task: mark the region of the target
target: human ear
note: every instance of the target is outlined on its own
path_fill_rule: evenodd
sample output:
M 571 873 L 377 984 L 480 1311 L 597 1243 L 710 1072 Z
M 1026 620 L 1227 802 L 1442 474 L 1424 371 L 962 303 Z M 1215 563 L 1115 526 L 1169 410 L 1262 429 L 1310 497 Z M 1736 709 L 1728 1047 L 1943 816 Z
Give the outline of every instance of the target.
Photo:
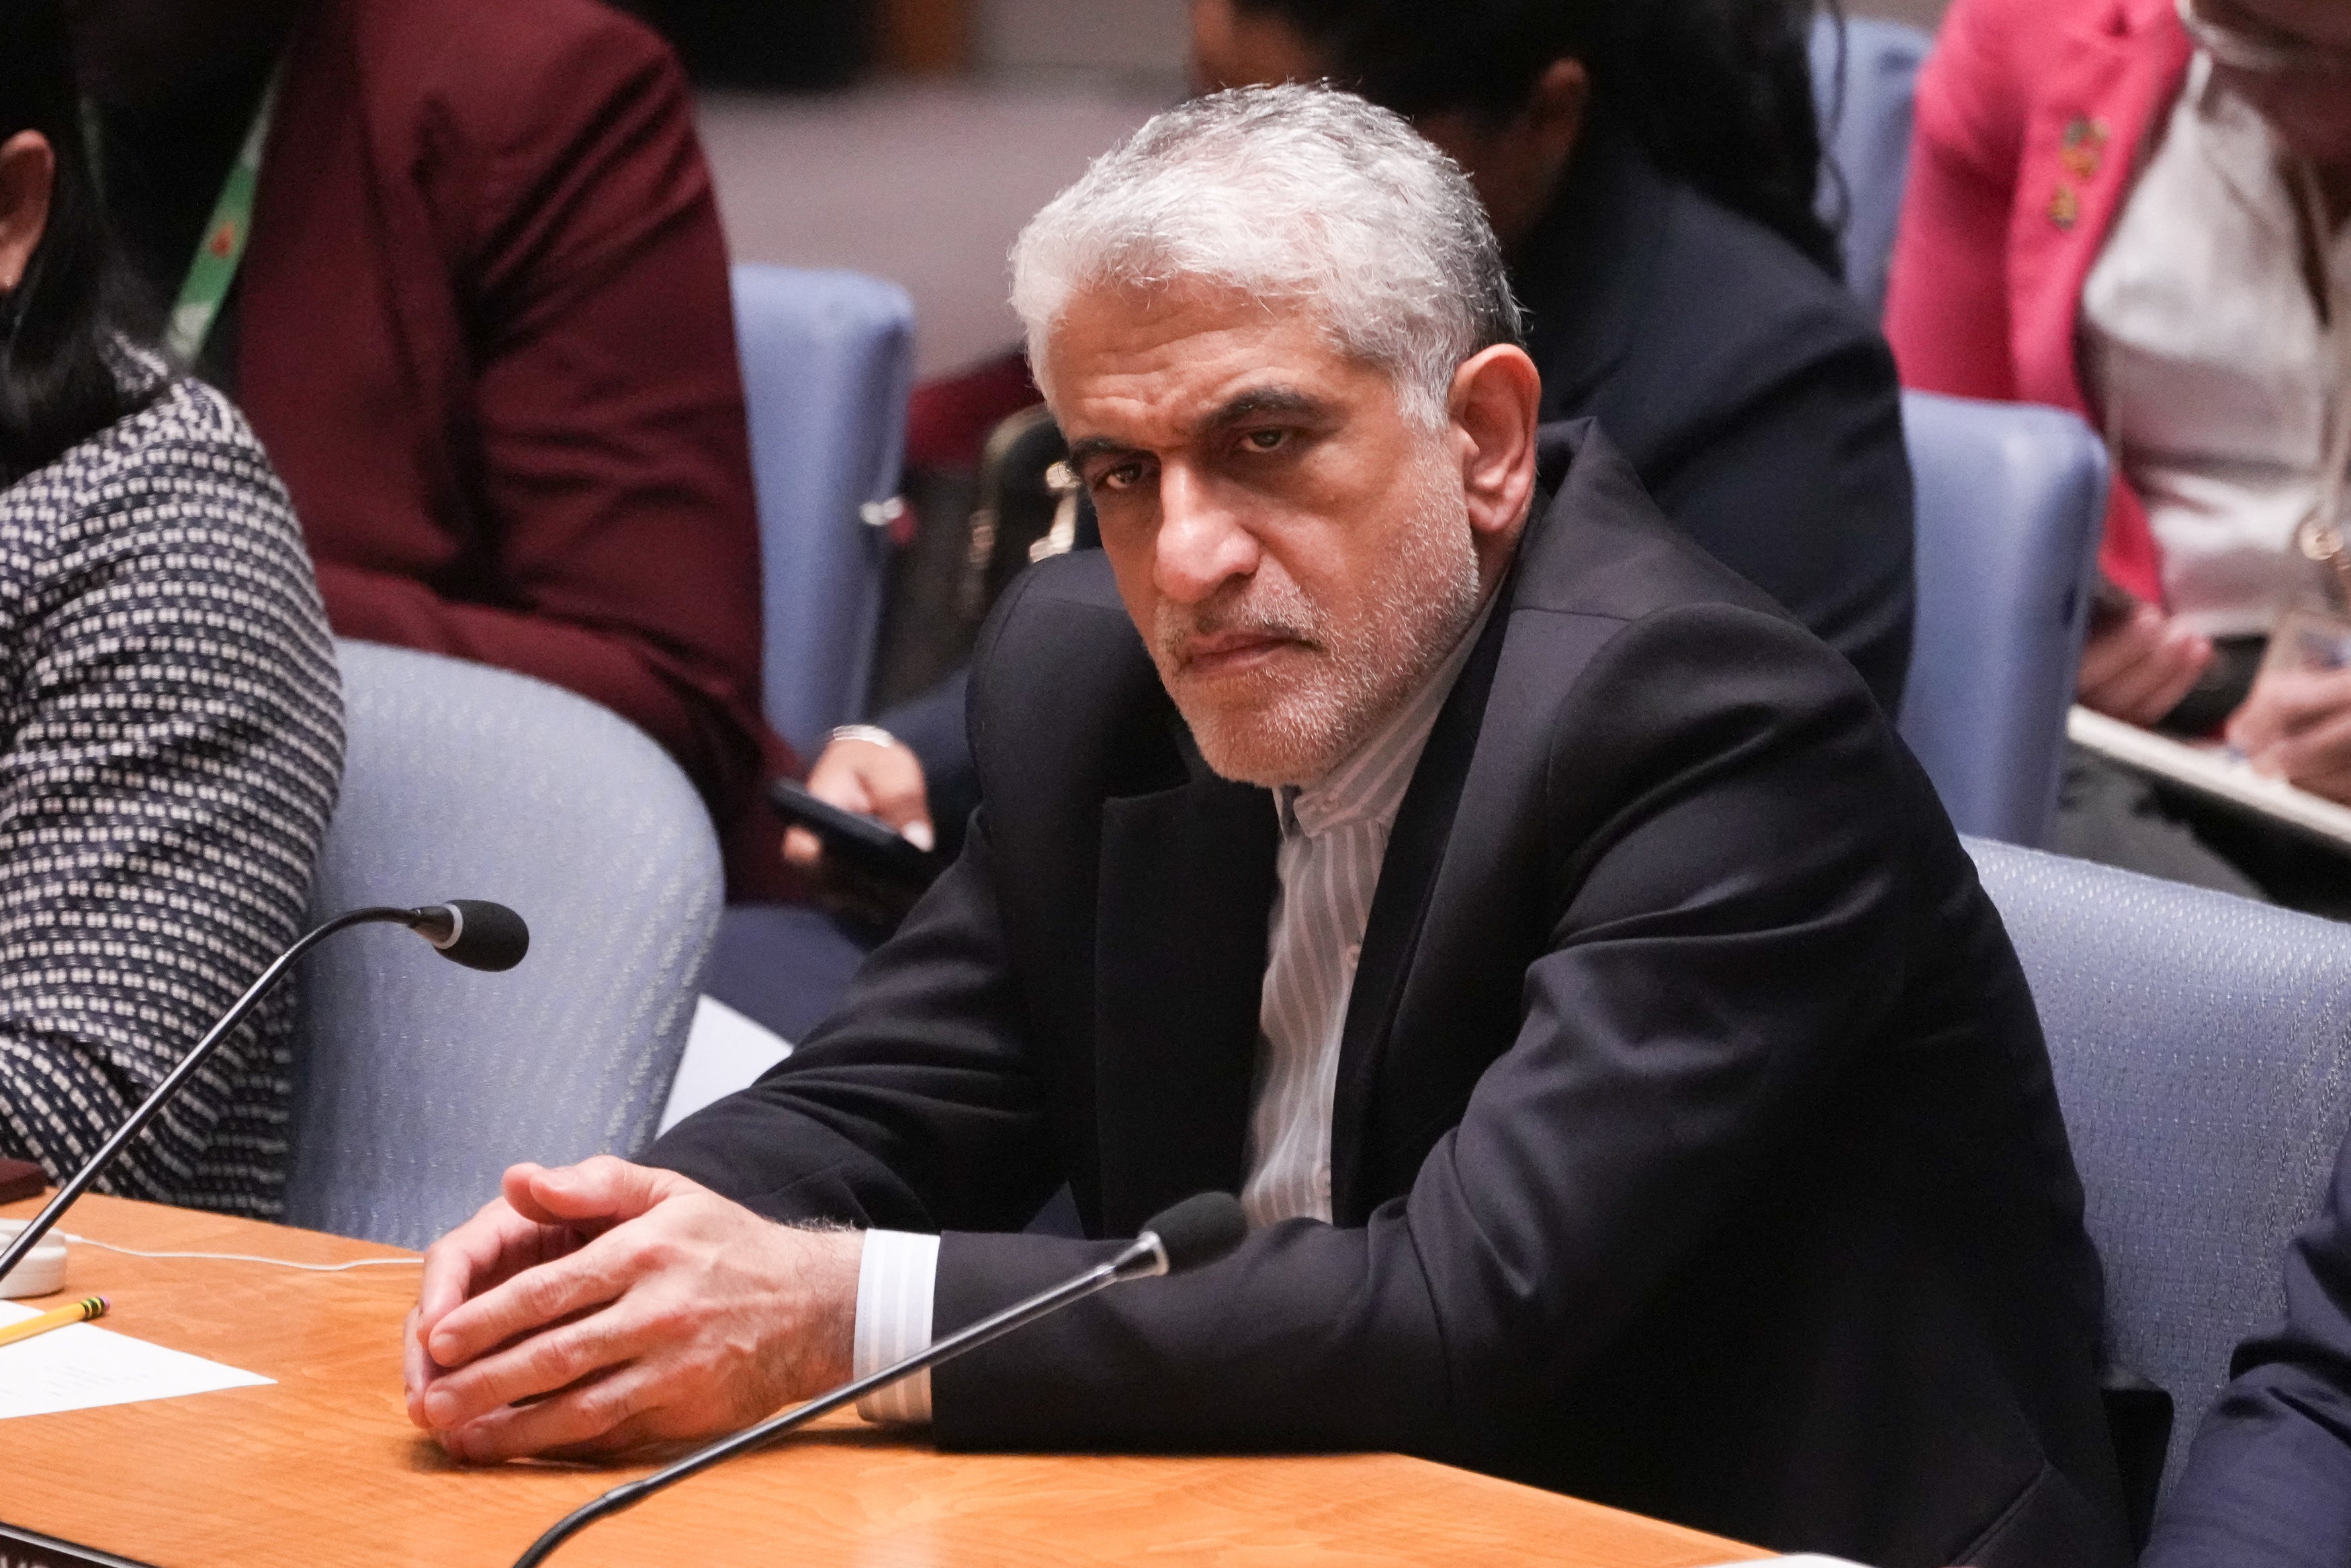
M 1541 398 L 1541 376 L 1531 358 L 1516 345 L 1498 345 L 1468 359 L 1457 371 L 1449 400 L 1448 415 L 1461 457 L 1464 489 L 1469 521 L 1481 550 L 1504 548 L 1514 540 L 1531 504 L 1536 479 L 1536 426 Z
M 23 130 L 0 144 L 0 291 L 12 290 L 20 285 L 47 225 L 55 171 L 55 154 L 47 138 L 36 130 Z
M 1590 76 L 1583 61 L 1569 57 L 1552 61 L 1537 79 L 1520 118 L 1536 148 L 1539 161 L 1554 168 L 1564 168 L 1580 140 L 1590 100 Z

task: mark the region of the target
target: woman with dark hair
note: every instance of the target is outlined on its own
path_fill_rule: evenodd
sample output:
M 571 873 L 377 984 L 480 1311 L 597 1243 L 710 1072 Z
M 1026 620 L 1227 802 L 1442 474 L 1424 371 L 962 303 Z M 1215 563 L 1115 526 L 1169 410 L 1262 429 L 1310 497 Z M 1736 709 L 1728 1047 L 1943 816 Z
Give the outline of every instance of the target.
M 0 6 L 0 1154 L 30 1158 L 58 1178 L 84 1160 L 295 934 L 340 777 L 342 730 L 331 643 L 298 528 L 270 465 L 234 407 L 202 382 L 176 378 L 119 327 L 118 280 L 80 140 L 78 106 L 57 0 L 8 0 Z M 281 1206 L 294 1001 L 282 990 L 211 1061 L 106 1179 L 116 1192 L 268 1216 Z
M 1821 155 L 1805 51 L 1810 0 L 1195 0 L 1195 79 L 1199 88 L 1326 78 L 1403 113 L 1469 173 L 1511 258 L 1514 283 L 1531 317 L 1529 347 L 1543 372 L 1545 420 L 1595 416 L 1665 511 L 1712 554 L 1771 593 L 1857 667 L 1889 713 L 1897 707 L 1908 660 L 1912 614 L 1912 499 L 1893 363 L 1881 337 L 1839 283 L 1835 237 L 1814 213 Z

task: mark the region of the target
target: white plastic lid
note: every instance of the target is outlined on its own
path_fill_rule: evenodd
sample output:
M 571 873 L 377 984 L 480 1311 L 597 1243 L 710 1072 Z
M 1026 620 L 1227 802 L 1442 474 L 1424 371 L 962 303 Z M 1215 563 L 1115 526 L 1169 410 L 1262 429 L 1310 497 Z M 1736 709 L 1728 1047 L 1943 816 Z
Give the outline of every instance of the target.
M 51 1231 L 5 1278 L 0 1278 L 0 1298 L 39 1296 L 58 1292 L 64 1288 L 67 1267 L 68 1245 Z M 0 1219 L 0 1247 L 4 1247 L 26 1229 L 28 1221 Z

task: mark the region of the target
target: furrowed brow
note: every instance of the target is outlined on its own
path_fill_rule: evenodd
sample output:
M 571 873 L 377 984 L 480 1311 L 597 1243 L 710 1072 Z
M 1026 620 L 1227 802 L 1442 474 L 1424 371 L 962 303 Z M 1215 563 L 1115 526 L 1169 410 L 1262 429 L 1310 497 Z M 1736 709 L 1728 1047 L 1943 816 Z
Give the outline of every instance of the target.
M 1278 386 L 1257 389 L 1240 394 L 1198 422 L 1195 434 L 1212 433 L 1270 415 L 1320 416 L 1327 411 L 1323 401 L 1294 388 Z
M 1208 435 L 1273 414 L 1321 418 L 1328 413 L 1327 403 L 1296 389 L 1278 386 L 1253 389 L 1240 394 L 1194 423 L 1193 437 Z M 1140 450 L 1111 438 L 1096 436 L 1074 442 L 1066 460 L 1072 471 L 1081 471 L 1102 459 L 1122 459 L 1140 455 Z
M 1135 449 L 1106 437 L 1090 437 L 1072 444 L 1065 462 L 1073 472 L 1081 471 L 1095 460 L 1105 458 L 1121 458 L 1135 455 Z

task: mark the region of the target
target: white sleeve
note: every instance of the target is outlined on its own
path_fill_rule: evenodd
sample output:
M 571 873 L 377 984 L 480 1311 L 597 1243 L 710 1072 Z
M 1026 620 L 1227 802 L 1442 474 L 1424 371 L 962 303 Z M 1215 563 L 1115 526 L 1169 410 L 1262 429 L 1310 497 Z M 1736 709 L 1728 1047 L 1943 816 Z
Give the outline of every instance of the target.
M 939 1243 L 937 1236 L 875 1230 L 866 1232 L 862 1256 L 853 1335 L 852 1377 L 862 1378 L 927 1347 L 932 1342 L 933 1304 Z M 930 1373 L 926 1370 L 857 1402 L 858 1415 L 871 1423 L 925 1424 L 931 1419 Z

